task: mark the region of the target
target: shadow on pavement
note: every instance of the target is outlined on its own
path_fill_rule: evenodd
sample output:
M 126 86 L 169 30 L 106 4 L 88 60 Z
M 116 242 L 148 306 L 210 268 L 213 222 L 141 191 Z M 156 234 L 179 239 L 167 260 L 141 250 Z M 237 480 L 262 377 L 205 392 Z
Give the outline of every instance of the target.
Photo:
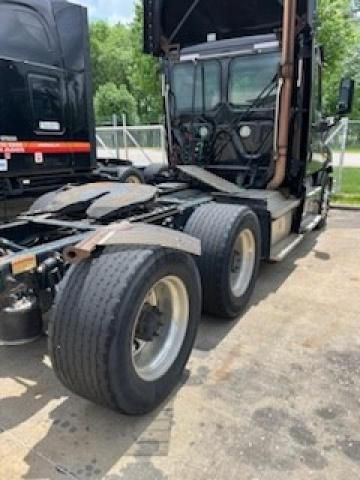
M 146 458 L 149 462 L 152 456 L 167 456 L 173 422 L 173 405 L 175 392 L 162 407 L 152 414 L 144 417 L 127 417 L 98 406 L 72 395 L 58 382 L 44 355 L 46 351 L 46 340 L 22 347 L 0 349 L 0 378 L 9 379 L 9 395 L 6 391 L 0 392 L 0 439 L 2 433 L 10 431 L 21 442 L 23 435 L 31 451 L 24 460 L 30 467 L 24 478 L 36 480 L 44 477 L 43 462 L 39 462 L 39 456 L 48 461 L 54 477 L 63 474 L 64 479 L 71 478 L 85 479 L 94 478 L 104 478 L 109 470 L 124 456 Z

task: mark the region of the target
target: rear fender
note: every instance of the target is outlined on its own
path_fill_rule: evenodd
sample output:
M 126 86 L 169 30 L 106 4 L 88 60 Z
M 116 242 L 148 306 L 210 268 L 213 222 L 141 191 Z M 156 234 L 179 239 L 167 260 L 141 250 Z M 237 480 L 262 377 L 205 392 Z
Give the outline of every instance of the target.
M 64 254 L 65 261 L 74 264 L 91 257 L 99 247 L 120 246 L 135 246 L 162 247 L 177 250 L 197 256 L 201 256 L 201 244 L 200 240 L 178 231 L 163 227 L 140 223 L 132 224 L 128 222 L 122 222 L 122 223 L 101 228 L 91 234 L 87 238 L 76 245 L 65 249 Z

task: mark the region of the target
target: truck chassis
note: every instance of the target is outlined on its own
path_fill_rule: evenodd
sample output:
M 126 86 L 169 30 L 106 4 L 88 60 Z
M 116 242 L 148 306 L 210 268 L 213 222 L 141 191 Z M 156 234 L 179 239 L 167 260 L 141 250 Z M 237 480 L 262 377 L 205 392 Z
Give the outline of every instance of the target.
M 237 317 L 244 311 L 254 290 L 261 260 L 280 261 L 299 243 L 306 232 L 325 222 L 328 208 L 320 201 L 326 199 L 324 187 L 315 187 L 309 192 L 305 203 L 277 192 L 245 190 L 199 167 L 184 166 L 167 174 L 173 178 L 155 186 L 122 184 L 107 182 L 67 188 L 41 197 L 29 211 L 12 224 L 0 227 L 0 296 L 1 300 L 0 337 L 3 344 L 14 345 L 34 340 L 47 329 L 42 317 L 51 309 L 51 318 L 48 330 L 50 355 L 56 375 L 72 391 L 90 400 L 129 414 L 143 414 L 156 408 L 167 396 L 179 381 L 191 352 L 202 310 L 218 317 L 230 319 Z M 293 230 L 297 219 L 301 219 L 297 233 Z

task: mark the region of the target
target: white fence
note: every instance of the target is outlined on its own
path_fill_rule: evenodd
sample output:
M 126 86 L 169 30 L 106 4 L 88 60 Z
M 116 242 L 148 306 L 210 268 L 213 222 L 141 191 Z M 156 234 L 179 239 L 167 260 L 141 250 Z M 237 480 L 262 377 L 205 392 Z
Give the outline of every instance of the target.
M 164 127 L 160 125 L 153 126 L 107 127 L 98 127 L 96 132 L 97 144 L 97 152 L 98 158 L 122 159 L 130 161 L 136 166 L 145 166 L 154 163 L 166 164 L 167 160 L 166 147 L 166 140 Z
M 334 192 L 337 193 L 341 192 L 342 188 L 343 173 L 343 169 L 345 165 L 346 150 L 348 131 L 349 127 L 349 123 L 348 119 L 343 119 L 333 130 L 330 134 L 326 141 L 326 145 L 332 150 L 334 167 L 335 167 L 334 174 L 334 178 L 335 182 L 334 187 Z
M 342 191 L 343 183 L 343 171 L 345 167 L 356 168 L 360 168 L 360 121 L 350 121 L 347 119 L 342 119 L 330 134 L 326 142 L 329 148 L 332 150 L 335 170 L 334 172 L 335 184 L 335 192 L 338 193 Z

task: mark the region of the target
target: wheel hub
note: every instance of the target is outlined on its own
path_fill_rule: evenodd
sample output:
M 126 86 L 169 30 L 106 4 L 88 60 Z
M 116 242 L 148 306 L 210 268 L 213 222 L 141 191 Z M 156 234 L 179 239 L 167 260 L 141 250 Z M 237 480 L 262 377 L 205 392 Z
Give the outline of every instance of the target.
M 185 338 L 189 320 L 189 297 L 185 285 L 179 277 L 169 276 L 162 279 L 150 289 L 141 308 L 132 336 L 132 360 L 136 373 L 145 381 L 154 381 L 162 377 L 172 366 L 182 347 Z
M 235 297 L 241 297 L 247 290 L 253 276 L 256 260 L 256 243 L 254 235 L 250 229 L 246 229 L 240 233 L 235 243 L 233 253 L 232 261 L 230 269 L 230 283 L 232 292 Z
M 236 251 L 234 254 L 231 270 L 232 273 L 239 273 L 242 265 L 242 258 L 240 253 Z
M 135 335 L 137 339 L 146 342 L 150 342 L 154 340 L 154 338 L 159 336 L 160 330 L 164 325 L 163 314 L 158 308 L 153 306 L 149 304 L 145 304 L 142 312 L 140 316 Z

